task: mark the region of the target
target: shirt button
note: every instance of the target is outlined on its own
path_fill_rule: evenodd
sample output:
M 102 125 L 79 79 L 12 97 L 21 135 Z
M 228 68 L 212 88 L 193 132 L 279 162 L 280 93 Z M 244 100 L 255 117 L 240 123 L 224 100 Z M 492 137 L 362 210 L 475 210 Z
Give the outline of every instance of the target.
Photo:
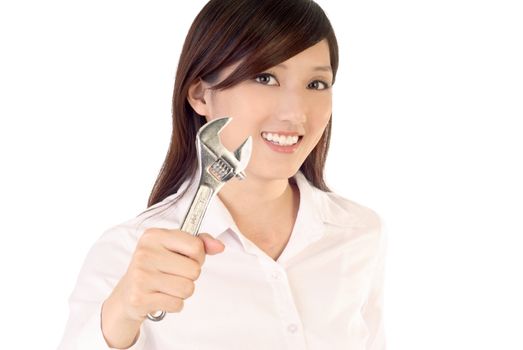
M 273 279 L 278 280 L 280 278 L 280 274 L 279 273 L 275 271 L 275 272 L 272 273 L 271 276 Z
M 289 324 L 287 328 L 288 332 L 293 333 L 294 333 L 298 330 L 298 326 L 295 324 Z

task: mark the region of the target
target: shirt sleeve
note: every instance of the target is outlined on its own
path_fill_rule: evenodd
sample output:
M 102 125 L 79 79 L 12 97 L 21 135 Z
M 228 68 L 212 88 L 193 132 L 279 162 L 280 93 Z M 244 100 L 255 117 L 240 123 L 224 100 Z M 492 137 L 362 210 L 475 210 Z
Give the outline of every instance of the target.
M 131 242 L 129 233 L 131 229 L 121 226 L 116 226 L 103 234 L 90 250 L 85 260 L 72 293 L 69 299 L 69 318 L 66 325 L 63 337 L 58 350 L 96 350 L 101 349 L 105 350 L 114 349 L 107 345 L 101 329 L 101 309 L 104 302 L 125 272 L 130 261 L 134 248 Z M 139 336 L 135 343 L 128 349 L 137 350 L 145 349 L 146 333 L 143 322 L 141 327 Z
M 383 310 L 384 306 L 384 279 L 387 241 L 386 226 L 380 217 L 381 224 L 378 233 L 379 235 L 377 244 L 374 268 L 369 291 L 368 298 L 362 309 L 362 316 L 368 326 L 369 336 L 365 350 L 384 350 L 386 347 Z

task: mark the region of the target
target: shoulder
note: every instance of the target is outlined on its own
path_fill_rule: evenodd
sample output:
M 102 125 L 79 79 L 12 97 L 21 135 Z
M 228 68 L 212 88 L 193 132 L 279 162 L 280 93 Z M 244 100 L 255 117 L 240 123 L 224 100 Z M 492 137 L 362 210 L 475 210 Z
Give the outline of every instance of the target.
M 170 229 L 178 227 L 181 215 L 176 196 L 172 195 L 142 211 L 133 217 L 115 224 L 107 228 L 99 238 L 98 243 L 116 243 L 125 245 L 129 248 L 133 249 L 141 235 L 149 228 L 157 227 Z
M 365 242 L 371 241 L 373 246 L 378 249 L 385 245 L 386 237 L 383 218 L 378 212 L 363 204 L 353 200 L 346 198 L 335 192 L 325 192 L 318 189 L 314 189 L 315 195 L 320 206 L 320 210 L 323 222 L 327 229 L 331 234 L 344 236 L 339 239 L 354 239 L 363 238 Z
M 318 193 L 323 199 L 323 209 L 324 223 L 332 238 L 339 242 L 353 243 L 357 242 L 362 249 L 366 249 L 371 253 L 368 255 L 377 259 L 382 257 L 385 253 L 387 242 L 387 236 L 384 221 L 381 215 L 374 210 L 362 204 L 344 197 L 336 193 L 319 191 L 324 194 Z
M 382 224 L 382 220 L 379 214 L 374 210 L 367 206 L 353 200 L 344 197 L 334 192 L 326 192 L 316 189 L 315 191 L 317 196 L 320 197 L 321 207 L 324 221 L 329 224 L 334 226 L 360 228 L 379 229 Z
M 382 229 L 382 221 L 381 217 L 376 211 L 365 205 L 353 200 L 344 197 L 336 192 L 330 192 L 324 191 L 316 187 L 309 181 L 305 177 L 300 171 L 296 175 L 296 179 L 302 193 L 302 197 L 305 201 L 313 203 L 313 208 L 309 208 L 307 212 L 316 217 L 323 222 L 328 232 L 351 232 L 358 235 L 368 233 L 378 237 Z M 304 202 L 306 208 L 311 206 Z

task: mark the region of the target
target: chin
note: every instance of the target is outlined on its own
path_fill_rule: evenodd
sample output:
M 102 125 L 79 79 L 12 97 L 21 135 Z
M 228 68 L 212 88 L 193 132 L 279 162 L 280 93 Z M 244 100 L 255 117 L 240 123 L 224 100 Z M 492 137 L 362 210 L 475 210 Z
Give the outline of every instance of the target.
M 265 167 L 262 169 L 257 168 L 249 169 L 249 166 L 246 170 L 247 177 L 254 177 L 267 180 L 277 180 L 288 179 L 292 177 L 296 174 L 300 167 L 300 166 L 293 165 L 289 164 L 290 165 L 284 165 L 277 167 L 271 166 L 273 167 Z

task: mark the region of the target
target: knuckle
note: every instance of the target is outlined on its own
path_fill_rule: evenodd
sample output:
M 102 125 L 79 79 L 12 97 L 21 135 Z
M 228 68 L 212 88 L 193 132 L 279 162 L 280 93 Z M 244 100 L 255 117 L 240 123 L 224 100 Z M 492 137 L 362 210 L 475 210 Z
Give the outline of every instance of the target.
M 157 230 L 154 228 L 147 228 L 143 233 L 140 238 L 140 241 L 145 241 L 151 239 L 151 236 L 153 236 L 156 234 Z
M 140 266 L 150 259 L 149 254 L 146 249 L 138 249 L 135 251 L 134 258 L 135 262 Z
M 185 289 L 184 292 L 185 298 L 187 298 L 193 295 L 195 289 L 195 285 L 192 281 L 188 281 L 185 285 Z
M 194 262 L 194 265 L 191 270 L 191 278 L 194 282 L 194 280 L 198 279 L 201 274 L 201 265 L 196 262 Z
M 157 234 L 164 231 L 164 229 L 156 227 L 152 227 L 145 229 L 143 235 L 152 235 Z
M 138 287 L 139 285 L 140 287 L 146 285 L 147 283 L 148 276 L 147 275 L 144 271 L 140 270 L 135 270 L 132 276 L 133 284 Z
M 143 233 L 139 239 L 139 243 L 144 244 L 145 244 L 158 238 L 156 238 L 156 237 L 161 234 L 164 230 L 160 228 L 147 228 Z
M 181 299 L 177 299 L 178 303 L 177 301 L 176 309 L 178 312 L 182 310 L 184 306 L 184 301 Z
M 135 293 L 130 293 L 128 297 L 128 301 L 129 305 L 133 307 L 133 308 L 137 308 L 141 306 L 143 303 L 143 298 L 141 294 L 134 292 Z
M 169 306 L 168 309 L 171 312 L 180 312 L 183 308 L 184 304 L 182 299 L 178 298 L 173 298 L 171 301 Z
M 192 242 L 190 247 L 192 255 L 196 257 L 200 256 L 203 253 L 204 249 L 204 245 L 202 240 L 198 238 L 195 237 L 195 238 Z
M 129 292 L 141 294 L 141 292 L 143 288 L 147 283 L 147 274 L 140 270 L 134 270 L 130 272 L 129 277 L 129 281 L 128 286 Z

